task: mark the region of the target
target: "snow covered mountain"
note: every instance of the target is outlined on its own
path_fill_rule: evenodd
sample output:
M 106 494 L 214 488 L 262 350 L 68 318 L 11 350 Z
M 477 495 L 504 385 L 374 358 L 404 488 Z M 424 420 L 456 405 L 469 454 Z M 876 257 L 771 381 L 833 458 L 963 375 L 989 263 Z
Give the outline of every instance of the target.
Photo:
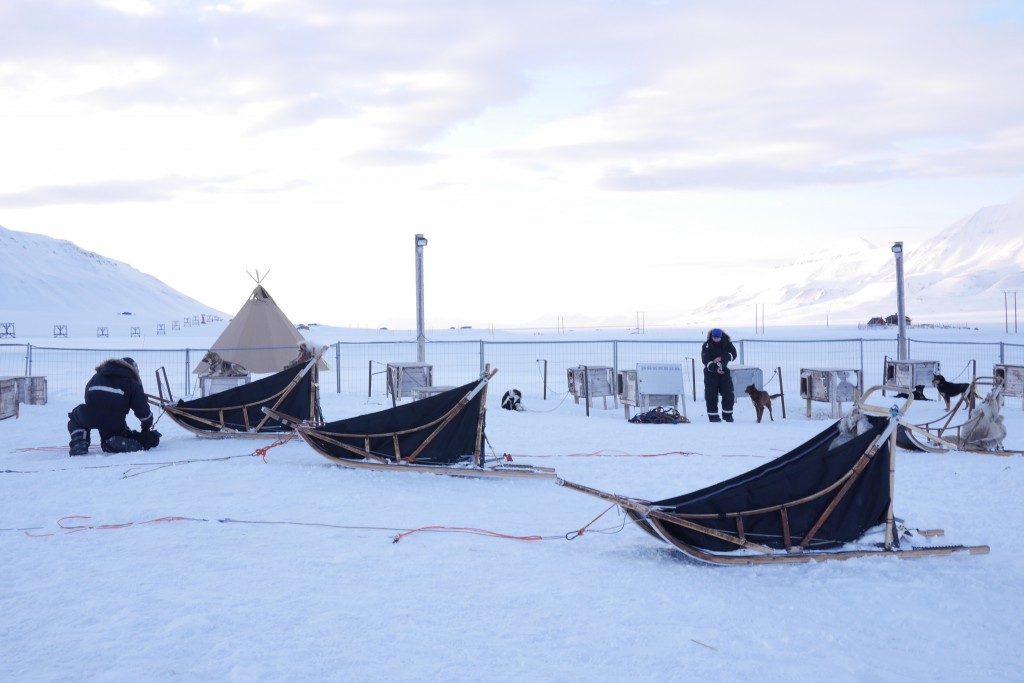
M 951 323 L 994 321 L 1004 319 L 1004 290 L 1024 290 L 1024 194 L 1011 203 L 984 208 L 940 231 L 936 236 L 918 245 L 905 244 L 903 271 L 906 315 L 916 322 Z M 697 314 L 725 321 L 731 317 L 746 323 L 757 305 L 763 305 L 773 323 L 798 324 L 832 322 L 865 322 L 873 316 L 885 316 L 896 312 L 896 266 L 891 244 L 879 245 L 853 238 L 809 254 L 791 263 L 761 273 L 757 281 L 743 283 L 730 293 L 711 300 L 699 308 Z
M 18 336 L 49 337 L 54 325 L 73 319 L 83 311 L 90 311 L 85 327 L 108 325 L 112 330 L 138 325 L 147 326 L 201 314 L 231 317 L 178 292 L 157 279 L 123 263 L 82 249 L 68 241 L 0 228 L 0 258 L 4 264 L 0 300 L 0 322 L 17 321 Z M 749 325 L 757 309 L 774 325 L 809 325 L 862 323 L 873 317 L 896 313 L 896 266 L 890 243 L 880 245 L 852 237 L 797 257 L 794 261 L 774 268 L 744 269 L 733 291 L 710 300 L 693 311 L 680 312 L 679 327 L 713 319 L 724 326 Z M 1024 199 L 1023 195 L 1008 204 L 983 208 L 918 244 L 905 244 L 904 275 L 906 314 L 916 323 L 970 323 L 1003 321 L 1005 290 L 1024 290 Z
M 15 322 L 18 336 L 48 336 L 56 325 L 80 319 L 84 310 L 89 312 L 90 325 L 111 327 L 111 331 L 132 326 L 149 326 L 173 317 L 223 315 L 206 305 L 182 294 L 159 280 L 126 264 L 83 249 L 70 242 L 35 234 L 13 231 L 0 226 L 0 260 L 3 264 L 3 279 L 0 295 L 1 322 Z

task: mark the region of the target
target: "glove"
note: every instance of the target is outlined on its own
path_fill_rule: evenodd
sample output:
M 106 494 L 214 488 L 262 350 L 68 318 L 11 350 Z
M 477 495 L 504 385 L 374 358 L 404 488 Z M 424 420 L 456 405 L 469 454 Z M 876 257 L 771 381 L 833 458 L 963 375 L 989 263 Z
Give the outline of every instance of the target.
M 146 429 L 141 432 L 139 440 L 142 444 L 145 450 L 149 450 L 158 446 L 162 435 L 156 429 Z

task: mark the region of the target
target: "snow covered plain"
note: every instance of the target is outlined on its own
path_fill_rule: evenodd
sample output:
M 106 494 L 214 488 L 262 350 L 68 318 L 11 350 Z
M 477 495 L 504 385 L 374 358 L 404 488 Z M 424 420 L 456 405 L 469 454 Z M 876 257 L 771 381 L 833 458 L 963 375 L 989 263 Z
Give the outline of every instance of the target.
M 630 524 L 606 503 L 545 481 L 469 479 L 409 473 L 353 471 L 334 466 L 298 441 L 275 447 L 260 458 L 253 450 L 270 442 L 199 439 L 162 418 L 162 446 L 147 453 L 67 457 L 66 414 L 75 403 L 57 398 L 44 406 L 22 405 L 20 417 L 0 421 L 0 638 L 3 681 L 620 681 L 624 679 L 663 681 L 1020 681 L 1024 659 L 1018 642 L 1024 617 L 1024 547 L 1021 542 L 1024 465 L 1019 457 L 898 452 L 895 513 L 913 527 L 946 529 L 945 543 L 990 544 L 990 555 L 908 560 L 873 558 L 818 564 L 723 568 L 693 563 Z M 489 398 L 487 437 L 496 453 L 511 453 L 517 462 L 554 467 L 563 478 L 616 493 L 655 499 L 700 488 L 762 464 L 824 428 L 830 420 L 790 405 L 789 418 L 757 425 L 747 397 L 738 400 L 736 424 L 704 423 L 702 406 L 689 405 L 692 425 L 630 425 L 619 408 L 585 410 L 565 396 L 526 396 L 523 414 L 499 410 L 497 390 Z M 387 399 L 325 392 L 321 403 L 329 420 L 390 406 Z M 1024 448 L 1024 415 L 1018 398 L 1004 406 L 1009 447 Z M 922 420 L 940 412 L 938 401 L 913 406 Z

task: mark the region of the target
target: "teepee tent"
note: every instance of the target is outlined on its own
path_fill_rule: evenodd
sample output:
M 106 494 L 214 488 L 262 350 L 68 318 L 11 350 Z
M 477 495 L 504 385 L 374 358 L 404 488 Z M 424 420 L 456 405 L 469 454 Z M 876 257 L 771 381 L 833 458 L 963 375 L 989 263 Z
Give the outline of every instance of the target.
M 296 357 L 299 344 L 305 341 L 257 278 L 257 284 L 246 302 L 210 348 L 221 356 L 224 360 L 240 364 L 253 373 L 278 372 Z M 194 368 L 193 373 L 200 373 L 206 370 L 206 363 L 201 362 Z

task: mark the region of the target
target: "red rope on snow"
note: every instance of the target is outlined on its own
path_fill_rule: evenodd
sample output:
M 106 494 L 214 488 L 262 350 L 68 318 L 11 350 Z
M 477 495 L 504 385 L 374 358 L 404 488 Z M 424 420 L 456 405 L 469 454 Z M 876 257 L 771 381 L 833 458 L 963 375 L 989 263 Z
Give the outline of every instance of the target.
M 657 457 L 672 455 L 704 455 L 703 453 L 682 451 L 672 451 L 660 453 L 640 454 L 634 454 L 611 449 L 603 449 L 598 451 L 587 453 L 547 454 L 534 455 L 526 454 L 503 454 L 510 461 L 512 457 L 533 458 L 568 457 Z
M 568 540 L 574 540 L 583 535 L 587 528 L 594 524 L 599 519 L 612 509 L 616 507 L 616 505 L 612 504 L 595 518 L 575 532 L 569 532 L 564 536 Z
M 298 432 L 297 429 L 293 430 L 293 431 L 269 445 L 265 447 L 259 448 L 254 451 L 254 455 L 259 455 L 265 464 L 267 461 L 266 456 L 268 451 L 273 448 L 287 443 L 296 437 Z

